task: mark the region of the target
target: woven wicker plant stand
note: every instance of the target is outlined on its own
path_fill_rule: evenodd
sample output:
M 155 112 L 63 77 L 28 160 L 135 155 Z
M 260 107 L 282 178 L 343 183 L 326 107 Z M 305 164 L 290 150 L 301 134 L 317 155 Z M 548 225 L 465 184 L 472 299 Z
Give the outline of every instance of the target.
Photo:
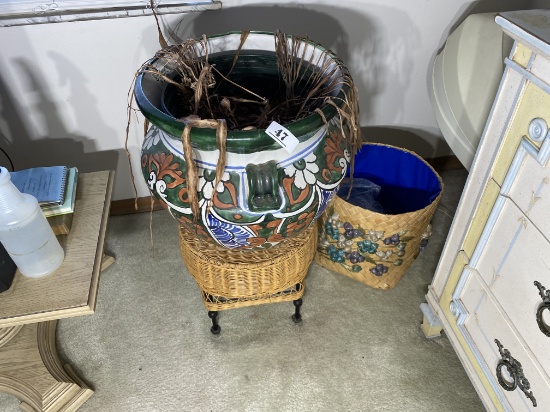
M 188 270 L 201 289 L 203 302 L 208 311 L 208 315 L 212 322 L 211 332 L 218 335 L 221 330 L 218 321 L 218 311 L 275 302 L 293 301 L 295 309 L 292 319 L 297 323 L 301 321 L 300 309 L 305 286 L 304 280 L 316 252 L 317 240 L 317 225 L 313 224 L 311 228 L 273 248 L 259 251 L 235 251 L 201 241 L 181 227 L 179 240 L 182 257 Z

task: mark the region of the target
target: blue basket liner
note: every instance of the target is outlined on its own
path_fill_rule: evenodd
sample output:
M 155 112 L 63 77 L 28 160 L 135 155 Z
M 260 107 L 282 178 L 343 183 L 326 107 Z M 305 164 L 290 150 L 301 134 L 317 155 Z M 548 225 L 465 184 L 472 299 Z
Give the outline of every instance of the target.
M 442 189 L 438 175 L 420 158 L 412 153 L 390 146 L 371 144 L 365 144 L 355 156 L 354 178 L 360 178 L 367 179 L 381 187 L 377 200 L 382 206 L 386 214 L 401 214 L 420 210 L 430 205 L 437 197 Z M 347 190 L 346 193 L 339 192 L 339 196 L 346 200 Z M 347 174 L 349 177 L 349 167 Z

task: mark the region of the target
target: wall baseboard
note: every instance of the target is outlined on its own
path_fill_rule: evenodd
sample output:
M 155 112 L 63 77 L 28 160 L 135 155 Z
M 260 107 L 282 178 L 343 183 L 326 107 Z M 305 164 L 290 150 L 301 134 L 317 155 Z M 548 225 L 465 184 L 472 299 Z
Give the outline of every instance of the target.
M 151 212 L 151 201 L 153 198 L 153 210 L 159 210 L 164 209 L 160 202 L 150 196 L 134 199 L 124 199 L 111 202 L 110 216 L 112 216 L 147 212 Z M 447 156 L 425 159 L 437 172 L 440 172 L 450 170 L 459 170 L 464 168 L 456 156 L 452 155 L 453 156 Z
M 427 163 L 429 163 L 437 172 L 441 172 L 449 170 L 466 170 L 462 164 L 459 160 L 454 154 L 449 156 L 445 156 L 427 159 L 425 159 Z
M 157 210 L 164 209 L 161 203 L 156 199 L 151 196 L 144 197 L 140 197 L 136 199 L 126 199 L 111 201 L 110 216 L 123 215 L 136 213 L 151 212 L 151 200 L 153 200 L 153 204 L 152 206 L 153 210 Z

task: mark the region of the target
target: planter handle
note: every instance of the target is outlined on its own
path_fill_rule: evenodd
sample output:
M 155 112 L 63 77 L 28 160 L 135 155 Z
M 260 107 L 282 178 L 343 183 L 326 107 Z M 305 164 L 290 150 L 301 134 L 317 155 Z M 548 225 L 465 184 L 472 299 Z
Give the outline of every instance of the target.
M 282 205 L 282 201 L 279 195 L 278 169 L 275 161 L 272 160 L 261 164 L 247 164 L 246 169 L 249 187 L 248 202 L 249 209 L 254 212 L 261 212 L 276 211 L 280 209 Z

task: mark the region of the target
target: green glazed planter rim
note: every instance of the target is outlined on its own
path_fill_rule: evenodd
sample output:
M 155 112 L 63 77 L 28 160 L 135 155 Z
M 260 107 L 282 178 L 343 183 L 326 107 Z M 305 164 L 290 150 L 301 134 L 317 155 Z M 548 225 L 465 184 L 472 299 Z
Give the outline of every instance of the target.
M 151 123 L 172 136 L 181 136 L 186 124 L 165 113 L 150 102 L 143 90 L 142 83 L 145 73 L 140 71 L 136 79 L 135 88 L 135 99 L 138 107 L 142 113 Z M 227 130 L 226 150 L 235 153 L 251 153 L 266 150 L 276 150 L 281 149 L 280 145 L 265 133 L 265 128 L 251 131 Z M 326 124 L 319 114 L 313 113 L 299 120 L 283 125 L 302 142 L 310 138 L 313 133 Z M 193 128 L 190 137 L 194 148 L 210 151 L 218 149 L 216 142 L 216 133 L 215 129 Z M 329 57 L 334 61 L 343 73 L 347 72 L 347 69 L 339 58 L 334 53 L 311 41 L 303 41 L 323 52 L 327 52 Z M 326 120 L 329 121 L 337 114 L 337 110 L 332 104 L 325 104 L 321 109 Z M 350 87 L 346 84 L 342 84 L 342 88 L 336 96 L 335 103 L 339 109 L 343 106 L 346 92 Z M 207 40 L 225 36 L 241 34 L 240 30 L 207 36 Z M 251 31 L 250 34 L 269 35 L 274 37 L 274 32 L 260 31 Z M 152 58 L 147 63 L 155 62 L 158 58 Z

